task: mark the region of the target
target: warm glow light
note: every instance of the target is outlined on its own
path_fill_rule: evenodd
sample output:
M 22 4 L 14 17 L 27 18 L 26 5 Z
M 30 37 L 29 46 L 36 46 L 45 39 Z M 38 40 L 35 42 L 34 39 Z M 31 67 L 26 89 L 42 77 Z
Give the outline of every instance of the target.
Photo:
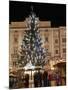
M 32 70 L 36 67 L 32 65 L 31 60 L 29 63 L 28 62 L 24 68 L 25 70 L 32 69 Z
M 54 70 L 54 67 L 51 67 L 51 70 Z
M 60 59 L 60 61 L 63 61 L 63 59 Z

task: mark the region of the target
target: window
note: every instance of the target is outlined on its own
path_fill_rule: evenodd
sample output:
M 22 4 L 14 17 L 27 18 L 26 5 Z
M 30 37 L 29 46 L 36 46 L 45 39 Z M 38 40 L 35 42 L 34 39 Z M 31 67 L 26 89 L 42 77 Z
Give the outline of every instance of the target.
M 14 47 L 14 54 L 17 54 L 18 47 Z
M 55 50 L 55 53 L 58 54 L 58 50 Z
M 46 37 L 45 40 L 45 42 L 48 42 L 48 37 Z
M 45 31 L 46 32 L 48 32 L 47 28 Z
M 66 53 L 66 48 L 63 48 L 63 53 Z
M 62 42 L 66 42 L 66 38 L 62 38 Z
M 16 62 L 14 60 L 13 62 L 13 66 L 16 66 Z
M 14 39 L 14 42 L 17 43 L 18 43 L 18 38 L 19 34 L 18 36 L 18 31 L 15 31 L 13 35 Z
M 11 54 L 11 58 L 13 59 L 17 59 L 18 57 L 18 55 L 14 53 L 15 54 Z
M 57 40 L 56 38 L 55 43 L 58 43 L 58 39 Z
M 18 43 L 18 38 L 15 37 L 14 40 L 15 43 Z
M 47 47 L 46 52 L 48 52 L 48 48 Z
M 17 33 L 19 32 L 15 30 L 15 33 Z

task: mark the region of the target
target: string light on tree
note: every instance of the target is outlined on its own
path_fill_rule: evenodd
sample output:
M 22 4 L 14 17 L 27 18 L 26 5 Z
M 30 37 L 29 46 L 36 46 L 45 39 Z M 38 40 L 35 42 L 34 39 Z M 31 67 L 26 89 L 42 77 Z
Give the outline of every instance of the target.
M 46 52 L 44 48 L 43 49 L 40 35 L 40 31 L 38 29 L 38 23 L 39 25 L 38 21 L 39 23 L 39 18 L 37 18 L 35 13 L 33 11 L 33 7 L 31 7 L 32 10 L 30 15 L 29 16 L 27 20 L 27 25 L 29 30 L 25 30 L 24 40 L 23 38 L 21 48 L 22 53 L 25 53 L 21 55 L 23 56 L 20 56 L 20 60 L 17 61 L 20 61 L 18 62 L 22 64 L 23 67 L 28 63 L 31 62 L 33 66 L 38 66 L 36 65 L 41 66 L 43 66 L 45 63 Z M 21 62 L 23 62 L 21 61 L 25 62 L 23 64 Z

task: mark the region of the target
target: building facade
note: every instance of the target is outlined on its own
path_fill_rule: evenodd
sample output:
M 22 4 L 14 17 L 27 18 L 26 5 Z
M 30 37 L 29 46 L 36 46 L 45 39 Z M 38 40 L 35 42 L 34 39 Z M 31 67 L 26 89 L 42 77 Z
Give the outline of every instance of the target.
M 50 67 L 50 69 L 54 69 L 54 65 L 55 65 L 60 62 L 66 62 L 66 28 L 65 26 L 55 27 L 51 27 L 51 22 L 49 21 L 39 21 L 39 25 L 38 28 L 40 31 L 40 35 L 42 39 L 43 47 L 47 49 L 47 61 L 48 59 L 47 65 L 51 66 Z M 22 43 L 22 40 L 24 36 L 24 31 L 27 30 L 28 30 L 28 28 L 26 20 L 25 21 L 17 22 L 11 22 L 11 24 L 9 26 L 9 60 L 10 68 L 16 67 L 17 65 L 17 54 L 20 50 L 20 47 Z

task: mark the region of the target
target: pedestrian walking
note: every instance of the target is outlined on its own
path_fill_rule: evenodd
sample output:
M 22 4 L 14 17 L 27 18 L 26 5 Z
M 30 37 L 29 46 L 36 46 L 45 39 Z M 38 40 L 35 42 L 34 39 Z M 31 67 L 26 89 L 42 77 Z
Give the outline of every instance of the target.
M 42 87 L 42 74 L 39 69 L 38 73 L 38 77 L 37 75 L 38 81 L 38 87 Z
M 59 86 L 61 85 L 61 77 L 59 73 L 60 72 L 56 72 L 56 78 L 55 76 L 56 80 L 56 85 Z
M 35 72 L 34 75 L 34 87 L 38 87 L 38 78 L 37 80 L 38 76 L 37 72 Z
M 42 74 L 39 69 L 37 73 L 36 71 L 34 74 L 34 87 L 42 87 Z
M 48 74 L 48 86 L 51 86 L 52 75 L 50 74 Z
M 48 72 L 46 71 L 44 71 L 43 76 L 43 85 L 44 87 L 48 86 Z
M 25 80 L 24 83 L 25 81 L 24 85 L 25 83 L 25 88 L 29 88 L 29 74 L 25 74 Z

